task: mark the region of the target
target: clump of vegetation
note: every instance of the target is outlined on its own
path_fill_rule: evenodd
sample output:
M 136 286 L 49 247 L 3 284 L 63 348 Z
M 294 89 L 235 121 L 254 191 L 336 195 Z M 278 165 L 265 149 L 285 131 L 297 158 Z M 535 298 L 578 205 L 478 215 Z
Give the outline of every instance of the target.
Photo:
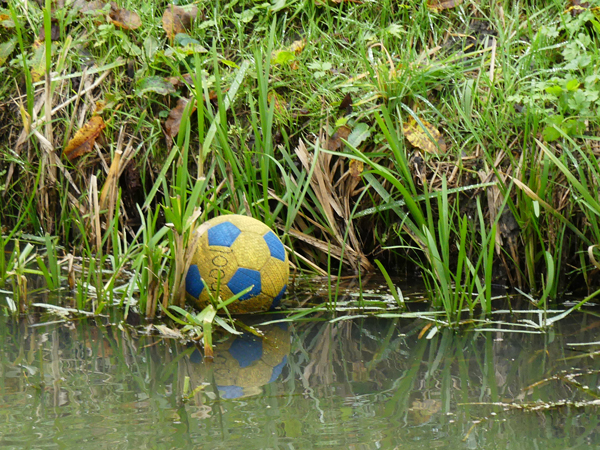
M 1 307 L 14 311 L 27 309 L 27 273 L 42 274 L 50 290 L 60 290 L 80 308 L 98 313 L 110 305 L 135 306 L 149 317 L 170 305 L 180 305 L 189 243 L 196 225 L 215 215 L 232 212 L 256 216 L 282 234 L 296 269 L 330 277 L 416 264 L 428 288 L 432 305 L 445 311 L 448 323 L 459 323 L 462 310 L 491 312 L 493 282 L 531 291 L 543 307 L 577 280 L 589 290 L 596 288 L 597 248 L 600 238 L 598 187 L 598 41 L 600 28 L 594 3 L 554 1 L 544 5 L 524 2 L 368 2 L 279 0 L 267 3 L 238 0 L 223 4 L 204 0 L 171 4 L 130 0 L 108 3 L 87 0 L 31 2 L 9 0 L 0 9 L 0 143 L 1 249 L 12 243 L 8 258 L 0 258 L 0 290 L 12 285 L 15 301 Z

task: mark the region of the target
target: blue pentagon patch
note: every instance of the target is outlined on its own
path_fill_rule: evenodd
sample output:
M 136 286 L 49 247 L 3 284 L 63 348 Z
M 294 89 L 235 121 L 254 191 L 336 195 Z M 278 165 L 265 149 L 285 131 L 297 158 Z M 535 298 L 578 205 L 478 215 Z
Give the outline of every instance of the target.
M 186 291 L 195 298 L 199 297 L 204 288 L 204 283 L 202 279 L 197 265 L 193 264 L 189 268 L 186 278 Z
M 272 305 L 269 310 L 271 311 L 278 307 L 283 296 L 286 290 L 287 286 L 288 285 L 284 285 L 280 292 L 277 295 L 273 300 L 273 301 Z
M 208 229 L 208 240 L 209 246 L 217 246 L 230 247 L 236 239 L 241 233 L 240 229 L 232 223 L 228 222 L 223 222 L 212 227 Z
M 227 284 L 232 293 L 235 295 L 252 285 L 254 286 L 250 291 L 240 297 L 239 300 L 246 300 L 260 294 L 262 289 L 261 284 L 261 273 L 255 270 L 244 268 L 239 268 L 231 278 Z
M 272 231 L 268 231 L 263 237 L 268 246 L 272 257 L 276 258 L 282 261 L 285 261 L 285 249 L 282 243 L 276 235 Z

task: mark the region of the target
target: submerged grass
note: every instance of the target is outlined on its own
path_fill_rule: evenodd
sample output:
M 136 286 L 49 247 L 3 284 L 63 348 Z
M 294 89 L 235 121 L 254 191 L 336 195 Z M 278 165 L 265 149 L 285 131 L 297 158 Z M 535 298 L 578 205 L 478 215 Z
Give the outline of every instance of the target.
M 27 272 L 42 275 L 48 289 L 61 291 L 78 308 L 99 314 L 108 306 L 134 307 L 150 318 L 172 305 L 183 308 L 185 275 L 192 253 L 194 227 L 213 216 L 232 212 L 256 216 L 282 235 L 295 269 L 332 277 L 350 273 L 364 275 L 377 267 L 391 275 L 397 266 L 416 264 L 427 287 L 433 308 L 443 310 L 447 324 L 460 324 L 464 314 L 492 313 L 492 287 L 497 284 L 528 290 L 544 309 L 574 284 L 595 290 L 600 230 L 598 188 L 598 113 L 600 106 L 597 1 L 575 12 L 560 2 L 468 2 L 439 12 L 422 2 L 334 3 L 295 0 L 261 4 L 241 0 L 225 4 L 199 0 L 197 17 L 177 36 L 165 33 L 162 5 L 127 0 L 111 5 L 83 2 L 38 3 L 10 0 L 0 10 L 0 105 L 0 251 L 0 289 L 11 287 L 15 295 L 2 307 L 6 312 L 28 310 Z M 103 126 L 72 156 L 62 151 L 92 117 L 102 117 Z M 337 305 L 340 279 L 329 278 L 330 307 Z M 402 297 L 388 279 L 397 307 L 405 307 Z M 29 235 L 37 236 L 38 247 L 20 245 Z M 142 25 L 134 25 L 133 11 Z M 3 249 L 18 238 L 9 252 Z

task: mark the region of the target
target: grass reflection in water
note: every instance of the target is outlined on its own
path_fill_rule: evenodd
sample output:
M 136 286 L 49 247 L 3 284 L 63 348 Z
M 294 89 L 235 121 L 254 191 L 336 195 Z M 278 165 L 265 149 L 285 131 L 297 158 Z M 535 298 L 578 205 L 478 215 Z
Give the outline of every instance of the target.
M 143 329 L 126 326 L 104 326 L 87 321 L 37 326 L 30 315 L 29 323 L 0 319 L 0 400 L 0 445 L 4 448 L 42 447 L 117 448 L 178 448 L 191 445 L 197 448 L 396 448 L 403 445 L 412 448 L 499 448 L 522 449 L 533 448 L 534 442 L 547 448 L 576 448 L 599 443 L 597 411 L 598 362 L 590 356 L 595 350 L 568 344 L 593 341 L 596 319 L 581 315 L 560 322 L 549 333 L 541 335 L 492 332 L 457 334 L 447 329 L 430 339 L 418 338 L 425 322 L 375 319 L 335 322 L 308 322 L 286 327 L 275 325 L 263 328 L 265 339 L 240 340 L 230 337 L 215 341 L 215 362 L 203 363 L 195 347 L 187 347 L 174 340 L 145 335 Z

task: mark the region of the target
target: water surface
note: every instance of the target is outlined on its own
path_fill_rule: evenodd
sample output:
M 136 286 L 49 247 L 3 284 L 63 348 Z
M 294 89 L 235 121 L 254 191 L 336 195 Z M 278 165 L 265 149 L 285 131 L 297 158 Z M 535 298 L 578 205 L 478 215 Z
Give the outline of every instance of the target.
M 600 361 L 593 356 L 597 346 L 574 346 L 570 344 L 598 341 L 599 318 L 580 314 L 564 319 L 546 334 L 454 332 L 448 329 L 428 339 L 420 335 L 427 322 L 386 319 L 358 319 L 330 323 L 325 321 L 263 327 L 266 339 L 225 338 L 216 343 L 215 362 L 206 364 L 196 346 L 180 344 L 177 340 L 148 335 L 143 327 L 107 324 L 108 320 L 59 321 L 32 315 L 21 321 L 0 317 L 0 449 L 40 448 L 117 449 L 169 449 L 173 448 L 228 449 L 556 449 L 600 447 L 598 406 Z

